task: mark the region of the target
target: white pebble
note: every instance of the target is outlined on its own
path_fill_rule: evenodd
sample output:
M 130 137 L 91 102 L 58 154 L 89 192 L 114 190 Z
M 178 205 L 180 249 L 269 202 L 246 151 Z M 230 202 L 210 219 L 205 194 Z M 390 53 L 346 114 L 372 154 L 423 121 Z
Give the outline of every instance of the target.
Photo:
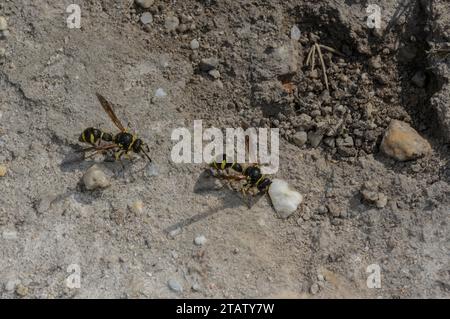
M 190 43 L 190 46 L 192 50 L 196 50 L 198 49 L 200 45 L 198 40 L 197 39 L 193 39 Z
M 198 246 L 203 246 L 206 242 L 207 240 L 205 236 L 201 235 L 199 236 L 198 236 L 194 239 L 194 243 Z
M 299 193 L 293 190 L 289 187 L 288 183 L 283 180 L 278 179 L 274 179 L 271 184 L 268 192 L 272 202 L 274 208 L 281 218 L 286 218 L 296 211 L 298 207 L 303 201 L 303 196 Z
M 148 12 L 144 12 L 141 16 L 140 19 L 141 23 L 145 24 L 149 24 L 153 22 L 153 18 L 152 14 Z
M 291 29 L 291 33 L 290 36 L 292 40 L 298 41 L 300 39 L 301 35 L 301 33 L 298 27 L 296 26 L 298 25 L 294 25 Z
M 165 89 L 159 88 L 158 88 L 155 93 L 155 97 L 160 98 L 166 97 L 167 95 L 167 93 L 163 90 Z
M 96 165 L 94 165 L 88 169 L 83 177 L 83 182 L 87 190 L 93 190 L 99 188 L 105 188 L 109 186 L 110 186 L 110 181 L 108 177 L 99 166 L 95 164 Z
M 0 16 L 0 31 L 4 31 L 8 29 L 8 26 L 6 18 L 2 16 Z

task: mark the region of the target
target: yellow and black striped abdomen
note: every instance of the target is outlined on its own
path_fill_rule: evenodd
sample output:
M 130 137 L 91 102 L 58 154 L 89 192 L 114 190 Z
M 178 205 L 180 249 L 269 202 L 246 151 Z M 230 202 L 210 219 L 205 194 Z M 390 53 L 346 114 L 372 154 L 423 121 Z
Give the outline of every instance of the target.
M 94 128 L 91 127 L 86 129 L 80 134 L 79 140 L 80 142 L 84 142 L 89 144 L 94 145 L 100 140 L 108 141 L 112 141 L 112 135 L 108 133 L 102 132 L 101 130 Z

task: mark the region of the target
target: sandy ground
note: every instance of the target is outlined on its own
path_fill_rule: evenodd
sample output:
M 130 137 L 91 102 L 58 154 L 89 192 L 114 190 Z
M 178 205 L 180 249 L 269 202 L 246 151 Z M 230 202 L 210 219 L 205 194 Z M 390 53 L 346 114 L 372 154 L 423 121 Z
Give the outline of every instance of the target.
M 201 298 L 208 297 L 365 298 L 450 297 L 449 215 L 450 211 L 450 153 L 449 60 L 443 51 L 426 54 L 433 46 L 443 47 L 450 42 L 449 18 L 450 6 L 443 1 L 381 1 L 383 28 L 381 32 L 367 28 L 366 1 L 324 1 L 316 5 L 308 1 L 156 1 L 146 10 L 131 2 L 81 0 L 81 29 L 68 29 L 66 22 L 68 1 L 15 0 L 0 3 L 0 16 L 6 17 L 8 30 L 0 41 L 0 99 L 0 163 L 8 169 L 0 181 L 0 298 Z M 280 169 L 275 177 L 284 179 L 305 196 L 303 206 L 287 219 L 278 218 L 266 195 L 249 209 L 237 193 L 225 185 L 201 179 L 206 164 L 174 164 L 170 159 L 172 129 L 181 126 L 191 128 L 195 119 L 202 119 L 205 126 L 236 127 L 243 125 L 280 128 Z M 143 158 L 121 164 L 96 159 L 113 181 L 105 190 L 85 191 L 81 179 L 94 160 L 73 161 L 81 131 L 90 125 L 115 130 L 94 96 L 98 91 L 114 103 L 118 116 L 148 142 L 154 164 L 149 167 Z M 406 120 L 432 144 L 432 154 L 414 161 L 398 162 L 380 153 L 379 142 L 391 119 Z M 326 95 L 320 71 L 315 76 L 304 63 L 313 40 L 340 50 L 345 56 L 326 55 L 331 93 Z M 294 142 L 296 131 L 307 130 L 309 135 L 334 125 L 342 118 L 346 120 L 344 138 L 353 137 L 350 147 L 337 146 L 339 135 L 300 146 Z M 364 183 L 370 181 L 388 199 L 381 209 L 364 201 L 360 193 Z M 369 264 L 380 266 L 381 288 L 371 288 L 367 284 Z M 202 58 L 217 58 L 219 74 L 208 74 L 200 67 Z M 81 272 L 80 288 L 66 284 L 73 268 Z M 301 32 L 300 40 L 291 40 L 291 27 L 296 24 Z M 144 25 L 140 20 L 145 11 L 152 14 L 152 22 Z M 203 235 L 207 243 L 195 245 L 194 238 Z M 160 87 L 168 94 L 164 97 L 154 97 Z M 143 210 L 132 209 L 137 200 L 143 202 Z M 199 49 L 190 48 L 193 38 L 199 41 Z M 419 71 L 425 81 L 411 81 Z M 175 18 L 179 18 L 176 30 L 169 30 Z M 274 58 L 278 47 L 288 48 Z

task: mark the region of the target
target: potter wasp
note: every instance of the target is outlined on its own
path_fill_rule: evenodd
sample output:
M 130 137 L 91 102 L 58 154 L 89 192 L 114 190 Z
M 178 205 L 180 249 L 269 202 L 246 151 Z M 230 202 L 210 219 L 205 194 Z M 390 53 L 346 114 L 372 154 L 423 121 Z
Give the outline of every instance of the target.
M 148 146 L 135 134 L 130 133 L 122 124 L 115 114 L 110 103 L 100 94 L 96 93 L 98 99 L 103 108 L 120 132 L 116 134 L 108 133 L 96 128 L 90 127 L 84 130 L 79 137 L 79 141 L 92 145 L 91 147 L 83 149 L 84 152 L 91 151 L 95 152 L 88 157 L 91 157 L 98 153 L 103 153 L 110 150 L 114 150 L 115 159 L 118 160 L 125 156 L 130 159 L 129 154 L 131 152 L 142 154 L 151 162 L 152 161 L 148 154 L 149 150 Z
M 234 162 L 227 162 L 226 155 L 223 155 L 222 162 L 213 161 L 209 166 L 215 171 L 214 176 L 230 180 L 245 180 L 245 183 L 241 189 L 241 191 L 244 195 L 248 193 L 252 188 L 256 189 L 260 193 L 266 193 L 272 181 L 262 173 L 260 168 L 258 164 L 251 164 L 244 168 L 241 164 Z M 231 169 L 238 174 L 233 175 L 227 174 L 230 168 Z

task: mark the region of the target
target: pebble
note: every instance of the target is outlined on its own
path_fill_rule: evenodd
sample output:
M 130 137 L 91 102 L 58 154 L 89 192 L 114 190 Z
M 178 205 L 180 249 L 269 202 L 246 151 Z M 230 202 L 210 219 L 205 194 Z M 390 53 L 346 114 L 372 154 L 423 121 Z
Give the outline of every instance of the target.
M 6 18 L 2 16 L 0 16 L 0 31 L 4 31 L 8 29 L 8 26 Z
M 36 211 L 40 214 L 42 214 L 48 212 L 50 208 L 52 203 L 56 200 L 57 196 L 53 194 L 48 194 L 41 197 L 38 204 L 36 206 Z
M 212 69 L 214 70 L 210 70 L 208 73 L 209 75 L 215 79 L 219 79 L 220 77 L 220 72 L 218 70 Z
M 149 24 L 153 22 L 153 18 L 152 14 L 148 12 L 144 12 L 141 16 L 140 19 L 141 23 L 145 24 Z
M 191 288 L 192 290 L 197 292 L 201 290 L 201 288 L 199 284 L 198 283 L 194 283 Z
M 100 188 L 105 188 L 109 186 L 110 186 L 110 181 L 108 177 L 103 171 L 97 164 L 95 164 L 89 168 L 84 175 L 82 179 L 85 186 L 87 190 L 92 190 Z
M 178 293 L 182 293 L 183 291 L 182 285 L 176 280 L 174 279 L 169 279 L 168 281 L 168 285 L 171 290 Z
M 425 156 L 431 152 L 431 146 L 428 141 L 420 136 L 408 123 L 397 120 L 392 120 L 389 125 L 389 126 L 384 135 L 380 148 L 383 153 L 399 161 L 404 161 L 416 159 Z
M 197 236 L 194 240 L 195 245 L 199 246 L 203 246 L 206 242 L 207 240 L 205 236 L 201 235 L 199 236 Z
M 4 177 L 6 175 L 7 171 L 7 167 L 4 165 L 0 165 L 0 177 Z
M 301 34 L 300 30 L 297 25 L 294 25 L 291 29 L 291 31 L 290 36 L 292 40 L 296 41 L 300 40 Z
M 169 237 L 174 238 L 181 233 L 182 229 L 179 227 L 175 229 L 170 231 L 169 233 Z
M 275 210 L 281 218 L 287 218 L 295 212 L 303 200 L 303 196 L 296 191 L 291 189 L 289 185 L 286 181 L 279 179 L 274 179 L 271 184 L 268 192 Z
M 306 132 L 302 131 L 299 131 L 295 133 L 292 138 L 294 144 L 298 146 L 298 147 L 302 147 L 305 143 L 306 144 L 308 136 Z
M 9 292 L 10 292 L 14 291 L 17 285 L 20 284 L 20 280 L 18 279 L 11 279 L 13 280 L 8 280 L 6 284 L 5 285 L 5 290 Z
M 135 3 L 142 8 L 146 9 L 151 7 L 154 3 L 154 0 L 135 0 Z
M 0 47 L 0 58 L 6 56 L 6 49 L 2 47 Z
M 316 283 L 315 283 L 311 285 L 310 289 L 310 293 L 314 295 L 316 295 L 319 291 L 320 288 L 318 284 Z
M 197 39 L 193 39 L 190 43 L 190 47 L 192 50 L 196 50 L 198 49 L 200 45 L 198 40 Z
M 137 215 L 142 213 L 144 209 L 144 205 L 142 201 L 140 200 L 136 200 L 135 202 L 130 205 L 129 206 L 130 211 Z
M 155 93 L 155 97 L 158 98 L 163 98 L 167 96 L 167 93 L 163 90 L 165 89 L 159 88 L 158 88 Z
M 165 25 L 166 31 L 171 32 L 176 30 L 179 25 L 179 20 L 177 17 L 173 16 L 167 16 L 165 20 Z
M 22 297 L 26 297 L 28 295 L 29 291 L 28 287 L 25 286 L 19 283 L 19 284 L 16 285 L 16 289 L 15 290 L 17 294 L 18 295 Z
M 312 131 L 308 132 L 308 140 L 311 146 L 315 148 L 319 146 L 320 142 L 321 142 L 324 135 L 322 131 L 320 130 L 316 131 Z
M 202 59 L 199 66 L 202 71 L 207 72 L 211 70 L 215 69 L 218 67 L 219 63 L 218 59 L 214 57 L 210 57 L 212 58 L 206 58 Z

